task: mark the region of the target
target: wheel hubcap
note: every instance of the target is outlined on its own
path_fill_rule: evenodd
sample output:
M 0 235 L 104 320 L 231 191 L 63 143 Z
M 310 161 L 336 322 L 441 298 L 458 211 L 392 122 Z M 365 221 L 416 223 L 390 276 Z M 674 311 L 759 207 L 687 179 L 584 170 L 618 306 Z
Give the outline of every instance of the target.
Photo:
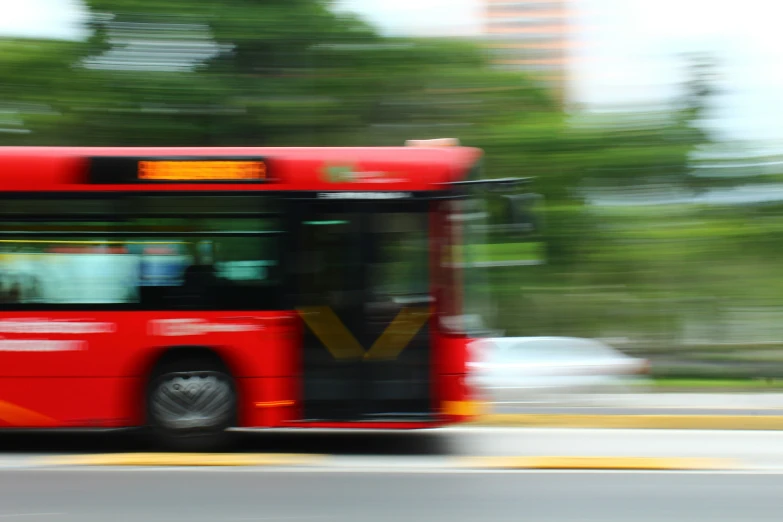
M 232 388 L 228 380 L 219 375 L 199 373 L 180 373 L 164 375 L 157 383 L 151 397 L 151 414 L 164 428 L 181 431 L 187 431 L 215 429 L 225 425 L 230 421 L 234 410 L 234 396 Z

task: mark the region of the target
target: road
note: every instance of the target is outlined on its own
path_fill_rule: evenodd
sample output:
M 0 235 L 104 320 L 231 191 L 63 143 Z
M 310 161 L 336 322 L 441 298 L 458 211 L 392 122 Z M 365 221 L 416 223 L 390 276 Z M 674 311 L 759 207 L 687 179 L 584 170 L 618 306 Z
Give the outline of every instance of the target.
M 139 451 L 147 448 L 134 437 L 7 435 L 0 438 L 0 521 L 26 520 L 45 522 L 266 521 L 370 521 L 427 520 L 515 522 L 523 519 L 537 522 L 762 521 L 780 519 L 780 493 L 783 489 L 783 432 L 460 428 L 432 432 L 385 434 L 275 433 L 243 438 L 233 456 L 262 452 L 328 454 L 326 462 L 307 467 L 200 467 L 192 468 L 84 467 L 41 465 L 40 459 L 59 454 Z M 744 465 L 732 471 L 557 471 L 473 469 L 447 465 L 466 456 L 519 456 L 588 456 L 713 457 L 737 459 Z
M 324 521 L 389 522 L 426 520 L 514 522 L 525 520 L 540 522 L 586 522 L 719 521 L 756 522 L 780 520 L 780 493 L 783 489 L 783 475 L 730 474 L 509 472 L 489 473 L 311 473 L 247 470 L 154 470 L 132 471 L 86 470 L 82 471 L 28 470 L 0 472 L 0 520 L 26 520 L 45 522 L 155 522 Z

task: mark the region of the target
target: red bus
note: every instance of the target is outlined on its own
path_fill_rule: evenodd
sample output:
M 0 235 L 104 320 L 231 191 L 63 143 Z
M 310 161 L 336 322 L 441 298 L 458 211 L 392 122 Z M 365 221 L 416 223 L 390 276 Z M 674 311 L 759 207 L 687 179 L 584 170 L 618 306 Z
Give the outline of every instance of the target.
M 380 148 L 85 148 L 29 147 L 0 148 L 0 427 L 12 429 L 150 428 L 160 442 L 179 448 L 206 448 L 222 442 L 232 430 L 274 428 L 336 428 L 407 429 L 436 427 L 471 419 L 475 399 L 465 381 L 470 332 L 466 326 L 460 262 L 459 186 L 476 175 L 482 152 L 466 147 L 419 146 Z

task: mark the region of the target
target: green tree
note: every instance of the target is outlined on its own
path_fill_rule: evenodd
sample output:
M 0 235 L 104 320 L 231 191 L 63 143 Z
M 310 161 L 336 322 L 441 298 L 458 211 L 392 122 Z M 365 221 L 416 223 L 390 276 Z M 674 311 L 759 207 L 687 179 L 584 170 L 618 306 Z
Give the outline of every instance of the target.
M 0 144 L 17 145 L 35 143 L 67 143 L 67 134 L 62 126 L 67 116 L 68 109 L 63 94 L 74 79 L 74 65 L 86 52 L 85 46 L 79 43 L 28 39 L 0 39 L 0 69 L 2 76 L 0 83 Z
M 101 21 L 104 52 L 94 61 L 105 64 L 122 55 L 126 61 L 117 68 L 130 68 L 154 55 L 170 53 L 172 48 L 194 45 L 195 33 L 207 35 L 215 50 L 175 75 L 171 71 L 145 72 L 143 77 L 104 69 L 98 77 L 133 111 L 143 99 L 147 108 L 135 125 L 131 119 L 117 122 L 115 135 L 120 142 L 154 139 L 156 143 L 186 142 L 225 145 L 295 145 L 400 144 L 402 139 L 491 124 L 498 113 L 512 109 L 529 110 L 547 97 L 540 91 L 521 99 L 492 89 L 520 90 L 520 83 L 532 94 L 531 85 L 518 75 L 502 74 L 489 69 L 484 51 L 474 43 L 432 39 L 385 38 L 377 34 L 374 29 L 352 15 L 335 13 L 330 2 L 318 0 L 228 0 L 219 4 L 192 1 L 91 0 L 87 3 Z M 151 115 L 150 104 L 170 113 L 158 122 Z M 191 97 L 188 108 L 193 117 L 185 117 L 181 97 Z M 172 133 L 173 119 L 188 127 Z M 101 132 L 112 139 L 106 127 Z

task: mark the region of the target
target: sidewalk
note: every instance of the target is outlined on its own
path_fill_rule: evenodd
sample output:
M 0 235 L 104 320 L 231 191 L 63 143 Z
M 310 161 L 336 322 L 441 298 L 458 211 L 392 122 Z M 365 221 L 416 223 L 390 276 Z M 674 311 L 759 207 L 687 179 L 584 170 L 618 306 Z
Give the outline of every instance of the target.
M 574 404 L 579 403 L 585 406 L 625 408 L 654 409 L 732 410 L 753 409 L 762 410 L 773 409 L 783 409 L 783 393 L 658 393 L 636 394 L 603 394 L 587 395 L 573 401 Z M 563 396 L 564 402 L 569 402 L 568 397 Z
M 476 421 L 480 425 L 519 427 L 525 426 L 591 428 L 763 430 L 783 430 L 783 393 L 652 393 L 644 394 L 558 395 L 534 403 L 510 402 L 486 404 L 486 414 Z

